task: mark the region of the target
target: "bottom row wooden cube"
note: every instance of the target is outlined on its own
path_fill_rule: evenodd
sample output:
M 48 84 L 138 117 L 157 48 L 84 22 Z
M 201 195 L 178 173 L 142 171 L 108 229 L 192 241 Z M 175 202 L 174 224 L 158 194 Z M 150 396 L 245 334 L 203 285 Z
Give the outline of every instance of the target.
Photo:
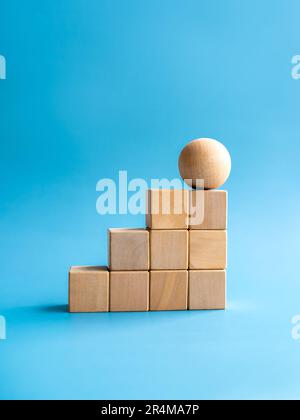
M 203 310 L 226 309 L 226 270 L 207 270 L 195 271 L 191 270 L 189 273 L 189 310 Z
M 113 272 L 109 273 L 107 267 L 72 267 L 69 276 L 69 312 L 125 312 L 156 311 L 187 310 L 226 309 L 226 270 L 178 270 L 150 271 L 125 272 Z
M 109 308 L 109 273 L 107 267 L 72 267 L 69 274 L 69 312 L 108 312 Z
M 188 300 L 188 271 L 151 271 L 150 276 L 150 310 L 154 311 L 187 310 Z
M 126 312 L 149 311 L 149 271 L 136 271 L 134 272 L 110 272 L 110 312 Z

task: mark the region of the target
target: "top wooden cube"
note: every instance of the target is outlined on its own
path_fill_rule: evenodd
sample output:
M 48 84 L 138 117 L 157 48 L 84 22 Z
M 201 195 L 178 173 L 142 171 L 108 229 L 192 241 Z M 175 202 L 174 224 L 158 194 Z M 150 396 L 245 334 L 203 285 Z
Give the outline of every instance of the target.
M 227 230 L 227 205 L 228 197 L 227 191 L 217 190 L 194 190 L 190 192 L 189 202 L 190 212 L 189 228 L 192 230 Z
M 153 230 L 176 229 L 188 229 L 189 201 L 189 192 L 186 190 L 149 190 L 147 196 L 147 215 L 146 222 L 148 227 Z
M 149 232 L 145 229 L 111 229 L 108 231 L 109 237 L 109 267 L 111 271 L 138 271 L 149 270 L 150 266 L 149 247 Z

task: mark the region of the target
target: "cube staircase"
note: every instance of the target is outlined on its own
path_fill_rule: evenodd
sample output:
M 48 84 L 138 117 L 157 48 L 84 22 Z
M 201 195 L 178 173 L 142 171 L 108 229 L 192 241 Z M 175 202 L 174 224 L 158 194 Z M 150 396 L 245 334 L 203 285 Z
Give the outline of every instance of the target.
M 227 230 L 227 192 L 219 190 L 149 190 L 147 194 L 147 206 L 146 229 L 108 229 L 108 244 L 109 267 L 72 267 L 69 274 L 69 309 L 71 313 L 92 312 L 125 312 L 191 310 L 210 310 L 225 309 L 226 305 Z M 191 223 L 193 214 L 196 210 L 202 217 L 196 222 Z

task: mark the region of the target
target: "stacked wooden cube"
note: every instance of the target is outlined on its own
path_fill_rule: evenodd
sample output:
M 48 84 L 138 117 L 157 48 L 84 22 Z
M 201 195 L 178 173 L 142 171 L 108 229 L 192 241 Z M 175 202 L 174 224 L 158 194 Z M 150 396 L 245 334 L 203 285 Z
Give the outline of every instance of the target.
M 227 256 L 227 192 L 219 190 L 211 190 L 199 191 L 195 190 L 190 192 L 190 209 L 198 203 L 203 203 L 203 219 L 201 223 L 190 225 L 189 236 L 189 309 L 225 309 L 226 305 L 226 278 Z M 198 194 L 202 194 L 201 199 L 196 199 Z
M 109 267 L 72 267 L 69 276 L 69 304 L 70 312 L 119 312 L 218 309 L 225 309 L 226 303 L 227 226 L 227 192 L 218 190 L 193 191 L 183 190 L 149 190 L 147 199 L 148 205 L 146 229 L 112 229 L 108 230 L 109 250 Z M 191 224 L 190 212 L 198 206 L 202 206 L 198 214 L 203 214 L 199 224 Z M 163 203 L 167 203 L 168 208 L 166 213 Z

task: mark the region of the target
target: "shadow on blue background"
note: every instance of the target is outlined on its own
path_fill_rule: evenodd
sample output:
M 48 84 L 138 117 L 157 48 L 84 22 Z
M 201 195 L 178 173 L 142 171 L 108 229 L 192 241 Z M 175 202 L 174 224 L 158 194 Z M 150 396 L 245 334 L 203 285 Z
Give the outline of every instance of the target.
M 300 311 L 300 281 L 297 268 L 299 249 L 299 100 L 300 83 L 291 78 L 291 59 L 300 49 L 299 21 L 300 6 L 297 0 L 225 0 L 150 0 L 54 0 L 21 2 L 13 0 L 1 5 L 0 28 L 0 53 L 7 59 L 7 80 L 0 81 L 1 259 L 0 313 L 7 320 L 7 340 L 0 342 L 0 398 L 90 398 L 97 399 L 120 398 L 210 398 L 300 398 L 300 343 L 291 339 L 291 318 Z M 187 141 L 200 136 L 214 137 L 225 143 L 232 155 L 233 172 L 226 186 L 230 194 L 229 263 L 229 309 L 225 312 L 189 312 L 171 313 L 71 315 L 64 310 L 67 300 L 67 273 L 70 265 L 106 264 L 106 228 L 113 226 L 144 226 L 144 217 L 99 216 L 95 211 L 97 181 L 102 178 L 116 178 L 120 169 L 128 170 L 130 178 L 141 177 L 146 179 L 178 176 L 177 163 L 178 154 Z

